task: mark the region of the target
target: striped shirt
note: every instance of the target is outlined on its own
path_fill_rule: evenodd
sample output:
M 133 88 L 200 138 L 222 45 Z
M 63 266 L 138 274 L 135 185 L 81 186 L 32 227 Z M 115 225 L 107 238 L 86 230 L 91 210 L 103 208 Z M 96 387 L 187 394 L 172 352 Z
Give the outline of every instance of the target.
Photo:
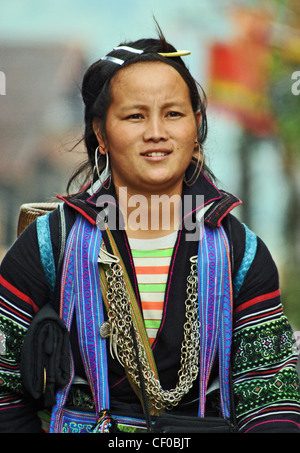
M 163 237 L 152 239 L 141 239 L 129 238 L 130 245 L 134 262 L 137 278 L 143 313 L 146 330 L 149 338 L 150 345 L 152 345 L 156 337 L 157 332 L 160 326 L 162 317 L 165 293 L 171 258 L 177 235 L 177 231 L 173 233 Z

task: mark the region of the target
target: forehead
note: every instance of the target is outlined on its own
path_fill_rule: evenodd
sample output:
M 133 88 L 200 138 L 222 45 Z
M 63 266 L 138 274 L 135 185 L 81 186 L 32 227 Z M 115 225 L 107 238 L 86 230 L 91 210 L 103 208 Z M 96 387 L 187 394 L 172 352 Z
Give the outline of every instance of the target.
M 163 97 L 177 94 L 181 96 L 190 98 L 188 85 L 178 71 L 168 64 L 166 63 L 154 61 L 156 62 L 139 62 L 123 68 L 115 75 L 111 82 L 111 91 L 112 89 L 113 100 L 118 100 L 116 98 L 148 96 L 159 92 L 165 96 Z

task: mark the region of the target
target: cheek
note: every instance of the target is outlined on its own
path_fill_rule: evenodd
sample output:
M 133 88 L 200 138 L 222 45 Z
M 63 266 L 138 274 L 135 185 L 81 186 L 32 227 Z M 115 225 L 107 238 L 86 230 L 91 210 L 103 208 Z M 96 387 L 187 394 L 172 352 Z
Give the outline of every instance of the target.
M 120 137 L 123 137 L 122 131 L 118 130 L 120 129 L 114 129 L 119 131 L 117 132 L 119 133 L 108 133 L 107 136 L 107 149 L 110 154 L 112 158 L 120 154 L 121 154 L 125 147 L 125 140 Z
M 191 114 L 186 119 L 180 130 L 181 133 L 180 133 L 182 140 L 186 140 L 186 142 L 194 142 L 194 141 L 197 137 L 198 128 L 194 118 Z
M 127 140 L 122 139 L 122 134 L 121 134 L 108 143 L 108 150 L 110 159 L 110 163 L 111 169 L 117 172 L 127 171 L 132 168 L 132 163 L 133 155 L 130 151 L 131 147 L 126 141 Z
M 187 149 L 187 151 L 193 151 L 195 143 L 197 140 L 197 129 L 195 128 L 190 128 L 190 127 L 185 130 L 184 130 L 180 136 L 179 141 L 181 147 Z
M 128 153 L 128 152 L 136 142 L 136 138 L 133 132 L 119 123 L 117 124 L 111 124 L 109 128 L 109 132 L 107 134 L 108 139 L 107 142 L 108 146 L 108 150 L 115 153 L 122 154 Z

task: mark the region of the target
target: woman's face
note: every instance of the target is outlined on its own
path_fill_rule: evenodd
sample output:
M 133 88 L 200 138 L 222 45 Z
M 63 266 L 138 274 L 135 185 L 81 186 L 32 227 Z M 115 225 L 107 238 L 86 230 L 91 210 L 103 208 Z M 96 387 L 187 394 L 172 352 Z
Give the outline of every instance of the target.
M 101 137 L 100 129 L 95 122 L 94 127 L 100 145 L 109 153 L 110 163 L 115 188 L 126 187 L 128 194 L 166 194 L 181 193 L 184 173 L 191 160 L 197 138 L 197 130 L 200 119 L 200 114 L 195 114 L 192 108 L 188 86 L 178 72 L 170 65 L 160 62 L 145 62 L 132 65 L 118 72 L 111 83 L 112 102 L 107 113 L 105 138 Z

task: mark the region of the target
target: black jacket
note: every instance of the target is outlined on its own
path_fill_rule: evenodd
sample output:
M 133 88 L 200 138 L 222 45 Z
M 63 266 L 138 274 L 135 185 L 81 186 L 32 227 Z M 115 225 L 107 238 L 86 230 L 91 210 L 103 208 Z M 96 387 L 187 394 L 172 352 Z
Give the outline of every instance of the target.
M 277 269 L 264 243 L 258 238 L 256 254 L 233 306 L 233 328 L 232 365 L 236 415 L 241 430 L 264 431 L 292 431 L 298 429 L 299 417 L 299 384 L 295 367 L 295 358 L 292 353 L 292 332 L 282 312 Z M 22 431 L 22 420 L 28 419 L 27 431 L 36 431 L 37 423 L 30 399 L 24 399 L 22 381 L 18 373 L 21 345 L 29 324 L 37 311 L 49 302 L 49 289 L 39 255 L 35 222 L 27 228 L 13 245 L 4 259 L 0 271 L 0 329 L 10 335 L 12 345 L 10 364 L 0 355 L 0 378 L 4 383 L 1 388 L 0 405 L 0 430 Z M 172 260 L 173 275 L 169 275 L 170 291 L 165 304 L 166 316 L 153 347 L 154 356 L 163 389 L 174 388 L 178 379 L 177 373 L 180 361 L 180 349 L 183 335 L 185 284 L 189 269 L 186 265 L 190 256 L 197 254 L 198 241 L 186 241 L 186 235 L 190 233 L 190 226 L 200 206 L 196 195 L 200 194 L 204 196 L 205 224 L 217 229 L 222 223 L 230 239 L 232 254 L 232 273 L 234 277 L 242 262 L 245 251 L 245 227 L 229 212 L 241 202 L 230 194 L 219 190 L 202 175 L 193 187 L 185 187 L 183 195 L 193 200 L 188 213 L 183 205 L 184 218 L 181 231 Z M 99 195 L 115 198 L 113 186 L 109 191 L 102 191 L 95 194 L 85 191 L 73 196 L 63 197 L 67 236 L 79 212 L 87 218 L 93 225 L 107 214 L 103 205 L 98 206 Z M 109 379 L 112 407 L 128 409 L 128 405 L 135 410 L 140 406 L 124 374 L 123 368 L 108 355 Z M 57 210 L 50 214 L 51 236 L 57 272 L 55 295 L 52 302 L 55 310 L 59 312 L 60 276 L 61 270 L 58 266 L 60 249 L 60 219 Z M 126 245 L 126 234 L 120 227 L 113 234 L 134 288 L 136 278 L 131 256 Z M 196 415 L 198 388 L 197 381 L 176 410 Z M 77 334 L 74 322 L 71 331 L 71 342 L 77 375 L 85 376 L 78 347 Z M 208 415 L 218 415 L 219 405 L 217 392 L 208 399 L 206 409 Z M 270 393 L 275 387 L 276 378 L 284 383 L 285 393 Z M 271 331 L 272 348 L 266 345 L 266 334 Z M 211 383 L 218 372 L 215 365 L 210 378 Z M 8 380 L 8 371 L 12 365 L 13 369 Z

